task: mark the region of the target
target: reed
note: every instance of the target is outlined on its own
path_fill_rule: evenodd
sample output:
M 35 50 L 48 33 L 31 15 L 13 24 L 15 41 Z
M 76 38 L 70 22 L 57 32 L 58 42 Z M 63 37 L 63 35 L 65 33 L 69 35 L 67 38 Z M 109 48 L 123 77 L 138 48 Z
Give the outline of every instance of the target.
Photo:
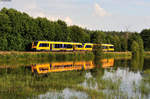
M 106 58 L 122 58 L 123 57 L 124 58 L 133 56 L 132 55 L 132 53 L 130 52 L 104 52 L 104 53 L 103 57 Z

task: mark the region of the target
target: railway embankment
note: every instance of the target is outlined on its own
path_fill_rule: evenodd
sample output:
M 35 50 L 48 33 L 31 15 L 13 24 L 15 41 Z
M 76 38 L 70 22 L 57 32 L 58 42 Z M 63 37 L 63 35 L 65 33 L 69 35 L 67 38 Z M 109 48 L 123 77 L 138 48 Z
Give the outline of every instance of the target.
M 19 51 L 0 51 L 0 56 L 1 60 L 11 60 L 26 59 L 43 59 L 58 60 L 71 60 L 76 59 L 74 60 L 89 59 L 93 59 L 94 57 L 94 56 L 93 52 L 82 52 L 84 51 L 78 52 L 35 52 Z M 111 58 L 126 57 L 130 57 L 132 56 L 131 52 L 104 52 L 103 55 L 104 58 Z M 145 52 L 146 56 L 150 56 L 150 52 Z
M 81 60 L 85 59 L 86 60 L 90 60 L 94 58 L 94 54 L 91 52 L 31 52 L 15 51 L 0 51 L 0 59 L 3 60 L 9 60 L 7 61 L 12 60 L 10 61 L 15 60 L 13 61 L 22 60 L 35 60 L 39 59 L 46 60 L 55 61 L 55 60 L 59 61 L 72 60 Z
M 43 59 L 58 60 L 71 60 L 75 59 L 79 60 L 84 59 L 93 59 L 94 57 L 94 56 L 93 52 L 86 52 L 88 51 L 84 52 L 83 51 L 75 52 L 40 52 L 24 51 L 0 51 L 0 59 L 2 60 L 6 59 L 4 60 L 10 60 L 25 59 Z M 104 58 L 116 58 L 131 57 L 132 55 L 132 53 L 128 51 L 129 52 L 104 52 L 103 55 Z M 150 51 L 145 51 L 144 54 L 145 57 L 150 57 Z

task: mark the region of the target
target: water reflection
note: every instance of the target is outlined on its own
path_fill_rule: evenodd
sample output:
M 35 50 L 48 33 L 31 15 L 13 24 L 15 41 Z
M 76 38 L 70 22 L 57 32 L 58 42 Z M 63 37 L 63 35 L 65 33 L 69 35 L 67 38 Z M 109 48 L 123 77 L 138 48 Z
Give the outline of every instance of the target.
M 118 68 L 118 69 L 114 71 L 114 70 L 111 71 L 105 70 L 104 74 L 102 78 L 105 80 L 110 80 L 114 83 L 118 83 L 118 88 L 120 91 L 118 92 L 123 92 L 124 95 L 125 93 L 128 97 L 129 98 L 137 98 L 141 99 L 142 98 L 141 95 L 139 91 L 140 84 L 142 80 L 142 74 L 141 76 L 140 72 L 133 72 L 128 69 L 130 68 L 122 69 Z M 112 93 L 114 93 L 109 90 L 106 91 L 109 92 L 112 94 Z
M 115 63 L 110 61 L 109 64 L 111 64 L 113 63 L 114 67 L 115 68 L 108 69 L 104 68 L 104 65 L 102 66 L 103 68 L 99 68 L 94 71 L 90 72 L 87 72 L 85 76 L 86 79 L 80 85 L 84 87 L 89 89 L 96 90 L 99 92 L 102 92 L 106 94 L 107 99 L 111 98 L 124 99 L 150 99 L 150 78 L 143 76 L 147 74 L 143 74 L 143 69 L 144 59 L 140 58 L 124 59 L 119 59 L 115 60 Z M 106 67 L 108 66 L 111 67 L 108 64 Z M 105 61 L 100 61 L 103 62 Z M 147 64 L 146 62 L 145 65 Z M 148 68 L 147 71 L 148 73 Z M 96 63 L 95 65 L 97 65 Z M 99 67 L 99 64 L 98 65 Z
M 32 72 L 40 74 L 43 74 L 51 72 L 60 72 L 65 71 L 80 70 L 87 70 L 95 68 L 95 65 L 93 61 L 78 61 L 76 62 L 70 61 L 68 62 L 54 62 L 47 64 L 37 64 L 31 65 L 32 71 Z M 102 68 L 108 68 L 113 66 L 114 64 L 114 59 L 103 59 L 98 61 L 102 63 Z
M 40 99 L 89 99 L 90 97 L 84 92 L 73 90 L 69 88 L 66 88 L 60 92 L 50 91 L 45 94 L 42 94 L 37 97 Z
M 142 59 L 115 59 L 103 59 L 95 61 L 77 61 L 53 62 L 47 63 L 37 64 L 26 66 L 27 65 L 21 66 L 13 67 L 5 65 L 0 65 L 0 98 L 5 99 L 2 97 L 10 98 L 14 97 L 20 99 L 22 94 L 25 97 L 34 97 L 38 99 L 51 98 L 57 99 L 58 98 L 69 98 L 67 99 L 74 98 L 80 99 L 82 98 L 86 99 L 93 98 L 98 99 L 104 97 L 99 93 L 103 93 L 105 95 L 104 99 L 115 99 L 113 98 L 122 99 L 128 99 L 133 98 L 137 99 L 138 98 L 149 99 L 150 95 L 150 76 L 146 73 L 150 74 L 150 70 L 149 66 L 150 62 L 148 58 L 144 62 L 140 61 Z
M 92 61 L 84 62 L 86 61 L 76 62 L 71 61 L 73 62 L 53 62 L 49 64 L 38 64 L 32 65 L 32 72 L 37 72 L 39 74 L 51 72 L 60 72 L 65 71 L 78 70 L 82 70 L 93 69 L 94 67 L 93 62 Z
M 114 59 L 112 58 L 110 59 L 103 59 L 101 60 L 102 68 L 109 68 L 114 66 Z

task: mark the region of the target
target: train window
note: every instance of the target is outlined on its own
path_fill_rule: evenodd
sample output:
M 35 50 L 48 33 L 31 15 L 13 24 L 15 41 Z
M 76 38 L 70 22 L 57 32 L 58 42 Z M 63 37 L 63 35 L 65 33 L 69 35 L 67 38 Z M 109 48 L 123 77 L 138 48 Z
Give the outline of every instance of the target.
M 38 42 L 34 42 L 34 44 L 32 45 L 37 46 Z
M 82 48 L 82 45 L 76 45 L 76 47 L 81 48 Z
M 49 47 L 49 43 L 40 43 L 39 47 Z
M 109 48 L 114 48 L 114 46 L 109 46 Z
M 54 44 L 54 48 L 62 48 L 62 44 Z
M 64 48 L 72 48 L 72 45 L 70 44 L 64 44 Z
M 86 48 L 91 48 L 93 46 L 89 45 L 86 45 L 85 49 Z

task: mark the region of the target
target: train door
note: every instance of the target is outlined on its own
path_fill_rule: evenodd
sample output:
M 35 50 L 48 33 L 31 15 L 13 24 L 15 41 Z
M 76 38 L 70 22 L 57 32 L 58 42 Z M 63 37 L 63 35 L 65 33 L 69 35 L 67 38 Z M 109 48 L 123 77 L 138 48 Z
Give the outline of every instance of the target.
M 50 44 L 50 51 L 52 51 L 52 44 Z
M 73 51 L 77 50 L 75 49 L 76 45 L 73 45 Z

